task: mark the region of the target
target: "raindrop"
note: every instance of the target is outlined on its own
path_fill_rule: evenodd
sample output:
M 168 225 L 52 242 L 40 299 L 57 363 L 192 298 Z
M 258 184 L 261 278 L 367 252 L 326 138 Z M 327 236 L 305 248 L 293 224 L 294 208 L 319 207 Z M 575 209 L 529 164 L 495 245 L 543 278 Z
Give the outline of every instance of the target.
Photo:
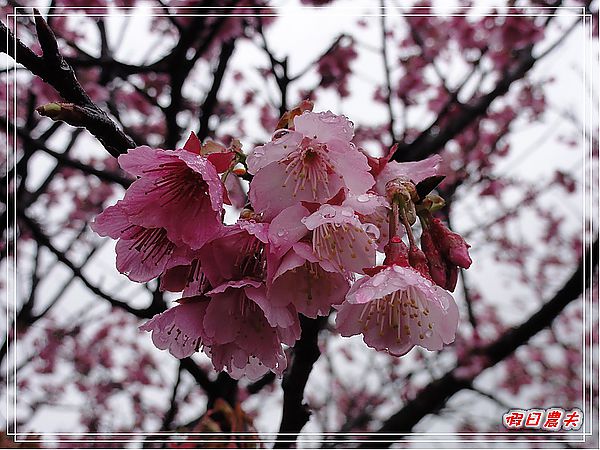
M 373 289 L 367 286 L 362 286 L 360 292 L 361 290 L 360 299 L 363 301 L 368 301 L 372 299 L 373 299 L 375 292 Z
M 354 214 L 351 210 L 347 209 L 343 209 L 341 213 L 344 217 L 353 217 L 354 215 Z
M 287 233 L 288 232 L 284 230 L 280 230 L 277 232 L 277 236 L 280 237 L 282 237 L 286 235 Z
M 386 276 L 380 273 L 374 277 L 372 281 L 372 285 L 376 287 L 381 285 L 385 280 Z
M 283 137 L 288 134 L 289 134 L 289 130 L 285 129 L 281 129 L 276 131 L 275 132 L 272 136 L 272 140 L 277 140 Z
M 369 201 L 370 200 L 370 196 L 367 194 L 361 194 L 361 195 L 357 197 L 357 201 L 361 203 L 365 203 Z
M 321 213 L 321 216 L 328 219 L 333 218 L 336 216 L 336 210 L 330 206 L 324 207 Z
M 425 333 L 425 336 L 429 338 L 430 337 L 432 336 L 433 332 L 431 330 L 427 330 Z

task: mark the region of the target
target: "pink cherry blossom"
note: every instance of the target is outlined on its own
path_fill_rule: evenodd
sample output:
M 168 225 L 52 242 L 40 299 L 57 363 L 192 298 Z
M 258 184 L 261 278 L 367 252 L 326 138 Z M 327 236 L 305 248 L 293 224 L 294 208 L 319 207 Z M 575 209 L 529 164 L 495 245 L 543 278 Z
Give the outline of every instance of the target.
M 352 209 L 348 207 L 324 204 L 317 211 L 302 220 L 304 224 L 312 233 L 312 248 L 319 261 L 329 261 L 341 273 L 350 275 L 354 272 L 361 273 L 363 268 L 373 266 L 375 262 L 378 233 L 377 228 L 371 224 L 362 224 Z
M 457 305 L 451 295 L 425 278 L 412 268 L 399 266 L 394 264 L 385 268 L 372 277 L 366 276 L 355 282 L 346 297 L 346 302 L 339 306 L 336 321 L 336 327 L 343 337 L 362 334 L 364 342 L 369 346 L 380 351 L 386 351 L 395 356 L 400 356 L 405 354 L 417 344 L 429 350 L 441 350 L 444 344 L 451 344 L 454 340 L 459 318 Z
M 207 291 L 209 284 L 202 270 L 197 252 L 190 257 L 191 260 L 189 264 L 179 265 L 169 268 L 162 274 L 160 282 L 160 289 L 164 291 L 177 292 L 182 292 L 183 297 L 193 297 Z
M 282 343 L 290 345 L 299 337 L 300 329 L 298 319 L 294 310 L 288 307 L 274 307 L 266 300 L 264 286 L 261 282 L 246 279 L 238 282 L 227 282 L 206 294 L 212 298 L 204 319 L 204 328 L 211 345 L 208 351 L 216 371 L 225 369 L 235 378 L 245 375 L 252 380 L 257 379 L 269 370 L 279 375 L 285 370 L 287 363 Z M 280 329 L 289 329 L 281 332 Z
M 202 296 L 183 300 L 180 304 L 156 316 L 138 328 L 142 331 L 152 332 L 152 340 L 155 346 L 162 350 L 168 350 L 174 356 L 181 359 L 190 356 L 206 343 L 206 335 L 203 323 L 206 312 L 210 299 Z
M 199 253 L 199 259 L 202 270 L 209 283 L 214 287 L 233 280 L 240 280 L 246 278 L 257 280 L 263 280 L 267 273 L 268 250 L 267 249 L 269 224 L 242 219 L 235 224 L 226 227 L 222 237 L 213 240 L 203 247 Z
M 252 380 L 257 379 L 269 370 L 281 375 L 287 364 L 282 344 L 292 345 L 301 333 L 296 312 L 290 305 L 281 306 L 271 305 L 266 298 L 264 285 L 260 282 L 249 279 L 225 283 L 204 295 L 181 300 L 179 305 L 153 317 L 150 321 L 141 326 L 139 330 L 152 332 L 152 341 L 158 349 L 168 350 L 173 356 L 182 359 L 201 349 L 210 356 L 216 370 L 227 370 L 235 379 L 245 375 Z
M 270 251 L 279 258 L 287 252 L 300 240 L 310 232 L 301 220 L 310 215 L 310 211 L 301 204 L 296 204 L 285 209 L 274 218 L 269 225 L 269 231 L 268 238 L 270 245 Z
M 366 158 L 351 142 L 353 135 L 353 124 L 346 118 L 329 112 L 315 113 L 308 111 L 294 118 L 295 130 L 282 130 L 276 133 L 271 142 L 256 148 L 247 158 L 249 172 L 255 176 L 251 183 L 249 197 L 256 211 L 264 214 L 267 221 L 289 206 L 304 201 L 323 203 L 335 196 L 341 188 L 357 193 L 364 193 L 374 184 Z
M 425 179 L 439 174 L 439 168 L 442 158 L 438 155 L 434 155 L 422 161 L 400 163 L 393 161 L 387 162 L 384 166 L 379 168 L 379 173 L 375 176 L 376 180 L 375 189 L 380 195 L 384 195 L 386 191 L 386 186 L 388 182 L 397 178 L 403 177 L 407 178 L 416 184 Z
M 342 303 L 349 288 L 349 283 L 343 275 L 337 272 L 335 267 L 329 261 L 319 261 L 309 244 L 302 242 L 297 242 L 282 259 L 269 290 L 269 300 L 274 305 L 286 305 L 291 303 L 298 312 L 312 318 L 328 315 L 332 306 Z
M 128 188 L 123 201 L 131 220 L 138 225 L 151 228 L 163 227 L 172 241 L 184 243 L 192 248 L 197 249 L 220 234 L 222 230 L 221 214 L 223 205 L 224 187 L 214 166 L 205 158 L 186 150 L 161 150 L 143 146 L 134 149 L 119 157 L 121 167 L 134 175 L 141 177 Z
M 128 213 L 124 201 L 119 201 L 114 205 L 109 207 L 97 217 L 91 225 L 95 232 L 102 236 L 107 236 L 118 240 L 116 247 L 116 261 L 117 269 L 128 276 L 132 281 L 145 282 L 157 277 L 167 269 L 174 266 L 188 263 L 190 250 L 187 246 L 173 242 L 168 238 L 167 231 L 163 228 L 149 228 L 135 224 Z
M 383 252 L 385 247 L 389 240 L 389 213 L 390 207 L 389 203 L 384 196 L 378 195 L 374 193 L 366 193 L 358 195 L 351 194 L 343 201 L 342 206 L 350 207 L 357 215 L 360 221 L 364 224 L 370 223 L 377 227 L 379 231 L 379 236 L 377 240 L 377 250 Z

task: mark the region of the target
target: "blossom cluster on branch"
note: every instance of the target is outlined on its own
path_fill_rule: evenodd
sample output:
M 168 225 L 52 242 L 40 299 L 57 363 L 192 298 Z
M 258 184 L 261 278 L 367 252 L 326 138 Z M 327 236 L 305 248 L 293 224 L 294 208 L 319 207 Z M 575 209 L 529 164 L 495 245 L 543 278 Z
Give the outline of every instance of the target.
M 328 112 L 313 113 L 312 103 L 305 101 L 282 117 L 270 142 L 257 147 L 246 157 L 237 141 L 227 148 L 210 140 L 202 144 L 193 133 L 182 149 L 166 150 L 140 146 L 119 157 L 120 167 L 139 178 L 128 188 L 125 197 L 99 215 L 92 226 L 100 235 L 116 238 L 117 268 L 135 282 L 146 282 L 160 276 L 162 290 L 183 293 L 178 305 L 154 317 L 140 328 L 151 333 L 155 345 L 182 359 L 201 349 L 209 355 L 216 370 L 226 370 L 232 377 L 257 379 L 269 370 L 281 375 L 287 366 L 285 346 L 293 346 L 301 334 L 299 314 L 312 318 L 329 315 L 333 306 L 337 311 L 337 328 L 344 337 L 361 334 L 368 347 L 402 356 L 416 344 L 433 351 L 453 342 L 458 322 L 458 307 L 450 294 L 457 281 L 458 267 L 469 268 L 468 244 L 430 214 L 444 205 L 442 199 L 427 192 L 443 177 L 438 177 L 438 155 L 419 162 L 401 163 L 390 160 L 395 148 L 385 157 L 375 159 L 353 144 L 353 123 L 345 117 Z M 223 224 L 224 204 L 231 204 L 225 179 L 239 176 L 250 180 L 248 202 L 235 224 Z M 422 226 L 421 248 L 416 244 L 412 229 L 418 218 Z M 386 253 L 383 265 L 376 266 L 377 251 Z

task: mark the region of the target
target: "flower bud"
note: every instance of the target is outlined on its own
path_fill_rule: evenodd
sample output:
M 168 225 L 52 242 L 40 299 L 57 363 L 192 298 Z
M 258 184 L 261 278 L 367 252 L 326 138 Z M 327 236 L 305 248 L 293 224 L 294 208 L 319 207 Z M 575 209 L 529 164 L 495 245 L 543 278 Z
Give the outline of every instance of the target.
M 434 218 L 430 223 L 432 237 L 433 237 L 444 256 L 453 264 L 465 269 L 469 268 L 472 262 L 468 252 L 469 246 L 460 235 L 451 231 L 438 219 Z
M 399 177 L 390 181 L 386 185 L 386 196 L 390 202 L 398 201 L 407 204 L 416 201 L 418 197 L 417 194 L 415 185 L 407 177 Z
M 429 271 L 427 258 L 423 251 L 415 245 L 411 245 L 409 249 L 409 262 L 411 266 L 427 279 L 431 280 L 431 277 Z
M 420 210 L 424 209 L 430 212 L 435 212 L 441 209 L 445 206 L 445 200 L 437 194 L 428 194 L 419 205 Z
M 442 287 L 446 287 L 447 278 L 446 271 L 446 266 L 439 251 L 434 242 L 430 231 L 428 228 L 424 228 L 421 237 L 421 245 L 423 252 L 427 259 L 431 278 L 436 284 Z
M 395 264 L 400 266 L 405 267 L 409 266 L 408 253 L 408 249 L 406 245 L 399 236 L 395 236 L 390 239 L 389 243 L 385 247 L 385 251 L 386 257 L 384 263 L 386 265 L 390 265 Z

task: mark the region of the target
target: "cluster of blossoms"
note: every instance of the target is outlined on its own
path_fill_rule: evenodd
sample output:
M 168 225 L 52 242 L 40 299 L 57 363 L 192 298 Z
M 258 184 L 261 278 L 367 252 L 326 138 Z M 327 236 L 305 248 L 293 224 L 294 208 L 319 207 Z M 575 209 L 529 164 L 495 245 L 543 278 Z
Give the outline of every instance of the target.
M 300 335 L 299 314 L 312 318 L 329 315 L 333 307 L 337 312 L 336 327 L 343 336 L 362 335 L 367 346 L 396 355 L 406 354 L 415 344 L 436 351 L 453 341 L 458 323 L 458 308 L 448 291 L 455 287 L 459 267 L 469 268 L 468 244 L 430 214 L 444 204 L 440 198 L 425 192 L 435 185 L 440 158 L 435 156 L 423 161 L 401 164 L 391 160 L 394 148 L 383 158 L 372 158 L 353 144 L 353 124 L 345 117 L 328 112 L 314 113 L 309 101 L 282 116 L 271 141 L 244 155 L 237 140 L 228 148 L 210 141 L 203 144 L 192 134 L 183 149 L 167 150 L 138 147 L 119 157 L 121 168 L 138 177 L 122 199 L 99 215 L 92 226 L 101 235 L 117 239 L 117 268 L 135 282 L 146 282 L 159 276 L 162 290 L 183 293 L 178 305 L 152 318 L 140 328 L 151 333 L 154 344 L 181 359 L 202 349 L 211 359 L 216 371 L 225 370 L 232 376 L 256 379 L 270 370 L 280 375 L 287 366 L 285 346 L 293 346 Z M 235 224 L 223 224 L 224 204 L 230 203 L 225 179 L 238 176 L 249 180 L 248 204 Z M 412 229 L 418 218 L 422 226 L 421 249 L 416 245 Z M 376 266 L 377 252 L 385 252 L 384 264 Z

